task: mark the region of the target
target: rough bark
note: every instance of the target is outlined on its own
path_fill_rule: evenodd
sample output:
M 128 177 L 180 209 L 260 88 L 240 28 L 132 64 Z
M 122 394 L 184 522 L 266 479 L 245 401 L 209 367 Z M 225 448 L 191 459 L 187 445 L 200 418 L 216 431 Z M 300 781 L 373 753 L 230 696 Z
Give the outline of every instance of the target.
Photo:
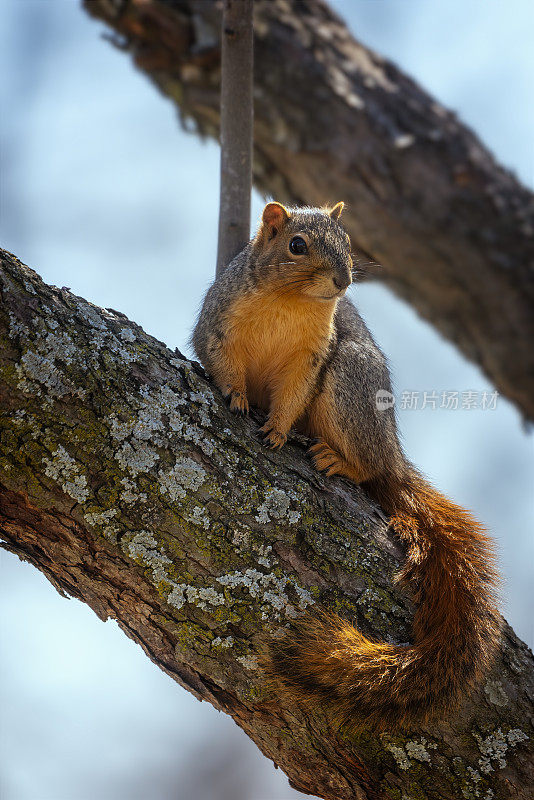
M 377 275 L 480 367 L 500 391 L 518 406 L 526 417 L 534 418 L 534 274 L 534 198 L 512 175 L 497 164 L 475 135 L 396 67 L 354 40 L 341 20 L 320 0 L 255 0 L 255 68 L 254 185 L 282 201 L 320 205 L 341 200 L 347 203 L 344 219 L 356 249 L 382 265 Z M 179 108 L 184 121 L 204 135 L 219 136 L 220 6 L 209 0 L 86 0 L 85 7 L 119 33 L 118 43 L 132 53 L 136 63 Z
M 98 308 L 64 290 L 46 286 L 35 273 L 1 250 L 0 363 L 0 523 L 4 546 L 40 569 L 60 592 L 86 602 L 103 619 L 113 617 L 159 667 L 199 698 L 230 714 L 265 754 L 285 771 L 294 787 L 330 800 L 425 798 L 528 798 L 532 789 L 533 656 L 506 626 L 499 661 L 478 692 L 456 714 L 424 728 L 393 734 L 335 732 L 325 709 L 289 707 L 266 689 L 255 659 L 261 636 L 272 636 L 290 618 L 318 603 L 354 619 L 367 634 L 397 642 L 409 641 L 411 609 L 392 581 L 402 555 L 381 514 L 355 486 L 314 474 L 300 440 L 294 440 L 279 453 L 264 450 L 257 433 L 257 420 L 235 419 L 197 365 L 168 349 L 118 312 Z
M 224 0 L 222 27 L 220 107 L 221 117 L 221 156 L 218 246 L 216 275 L 220 274 L 238 253 L 245 247 L 250 237 L 251 192 L 252 184 L 253 88 L 253 0 Z

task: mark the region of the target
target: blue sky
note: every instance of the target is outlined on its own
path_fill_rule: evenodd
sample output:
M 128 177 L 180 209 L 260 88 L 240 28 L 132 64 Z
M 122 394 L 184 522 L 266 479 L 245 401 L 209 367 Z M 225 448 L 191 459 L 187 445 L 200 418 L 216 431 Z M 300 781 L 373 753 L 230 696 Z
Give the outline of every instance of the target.
M 1 242 L 51 283 L 67 286 L 96 303 L 123 311 L 169 345 L 184 348 L 197 307 L 214 271 L 218 206 L 218 146 L 182 132 L 174 109 L 131 64 L 129 58 L 101 39 L 102 28 L 68 0 L 4 0 L 0 17 L 0 79 L 2 126 Z M 297 796 L 229 720 L 187 694 L 162 673 L 110 622 L 103 624 L 82 603 L 62 600 L 40 574 L 8 554 L 1 554 L 2 662 L 0 753 L 4 767 L 2 800 L 132 800 L 219 799 L 212 784 L 231 785 L 233 800 L 287 800 Z M 395 61 L 469 124 L 505 165 L 533 186 L 534 82 L 533 16 L 530 2 L 488 0 L 337 0 L 333 5 L 348 20 L 356 37 Z M 497 538 L 505 582 L 505 613 L 521 635 L 532 643 L 532 444 L 516 411 L 501 398 L 495 411 L 400 411 L 400 421 L 407 453 L 443 491 L 478 514 Z M 491 390 L 487 380 L 408 307 L 378 285 L 354 288 L 352 295 L 389 358 L 398 391 Z M 263 199 L 254 194 L 253 218 L 258 219 Z M 213 742 L 226 743 L 223 752 Z

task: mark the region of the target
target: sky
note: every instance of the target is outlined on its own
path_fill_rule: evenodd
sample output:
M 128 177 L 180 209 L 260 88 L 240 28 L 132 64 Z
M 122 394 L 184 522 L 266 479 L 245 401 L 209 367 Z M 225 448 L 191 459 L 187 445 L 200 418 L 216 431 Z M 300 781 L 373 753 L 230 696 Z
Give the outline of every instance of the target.
M 85 15 L 76 0 L 4 0 L 0 11 L 1 243 L 51 283 L 64 286 L 98 304 L 119 309 L 171 347 L 185 346 L 201 297 L 213 277 L 217 234 L 219 154 L 216 142 L 202 142 L 181 130 L 175 110 L 131 64 L 130 59 L 102 38 L 103 27 Z M 0 558 L 0 676 L 2 800 L 182 800 L 290 800 L 299 796 L 230 719 L 192 697 L 156 668 L 111 620 L 104 624 L 81 602 L 61 598 L 38 571 L 3 552 Z M 471 126 L 501 161 L 530 186 L 534 186 L 533 11 L 527 0 L 433 0 L 338 0 L 332 3 L 360 40 L 393 60 Z M 504 577 L 503 610 L 520 635 L 532 645 L 532 542 L 533 480 L 532 441 L 513 406 L 500 397 L 495 410 L 398 410 L 406 453 L 440 489 L 477 514 L 496 538 Z M 379 285 L 353 287 L 351 295 L 390 360 L 399 399 L 403 392 L 493 391 L 487 379 L 406 305 Z M 264 199 L 253 194 L 253 220 L 258 219 Z

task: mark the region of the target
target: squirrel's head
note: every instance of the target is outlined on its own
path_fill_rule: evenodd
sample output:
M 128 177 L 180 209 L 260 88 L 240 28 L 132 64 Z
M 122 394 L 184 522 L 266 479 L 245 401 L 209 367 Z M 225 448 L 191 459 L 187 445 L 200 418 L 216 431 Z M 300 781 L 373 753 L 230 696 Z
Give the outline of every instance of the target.
M 321 301 L 335 300 L 343 295 L 352 280 L 352 264 L 350 239 L 339 221 L 344 203 L 338 203 L 332 209 L 306 208 L 286 208 L 278 202 L 270 202 L 264 208 L 260 227 L 253 242 L 255 269 L 262 280 L 272 279 L 282 289 L 293 295 L 298 294 Z

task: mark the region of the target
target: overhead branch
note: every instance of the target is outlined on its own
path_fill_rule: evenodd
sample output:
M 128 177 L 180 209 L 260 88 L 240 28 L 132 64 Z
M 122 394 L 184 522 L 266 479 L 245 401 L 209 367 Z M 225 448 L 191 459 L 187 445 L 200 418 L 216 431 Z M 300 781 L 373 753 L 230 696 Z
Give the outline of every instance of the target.
M 296 615 L 318 603 L 354 620 L 367 635 L 398 643 L 410 638 L 411 614 L 409 603 L 394 587 L 393 577 L 403 557 L 381 514 L 355 486 L 315 474 L 298 439 L 277 453 L 264 449 L 258 435 L 257 421 L 233 417 L 198 365 L 169 350 L 120 313 L 99 308 L 63 289 L 48 286 L 14 257 L 1 250 L 0 293 L 0 525 L 3 546 L 41 570 L 61 593 L 86 602 L 102 619 L 113 618 L 162 670 L 199 698 L 232 716 L 264 753 L 285 771 L 294 787 L 330 800 L 424 797 L 428 800 L 467 798 L 526 799 L 532 792 L 533 656 L 508 627 L 504 631 L 501 656 L 483 685 L 456 714 L 424 728 L 393 734 L 337 732 L 324 709 L 292 707 L 266 689 L 257 661 L 258 645 Z
M 343 200 L 347 203 L 344 219 L 357 251 L 383 265 L 377 276 L 410 304 L 486 373 L 498 390 L 516 404 L 525 416 L 534 419 L 534 274 L 534 198 L 511 173 L 499 166 L 477 137 L 452 114 L 395 66 L 355 40 L 345 26 L 322 0 L 257 0 L 254 4 L 255 108 L 253 177 L 256 187 L 282 201 L 316 205 Z M 178 107 L 181 115 L 203 135 L 219 136 L 220 40 L 220 4 L 206 0 L 126 0 L 118 4 L 103 0 L 86 0 L 85 8 L 120 34 L 121 46 L 130 51 L 136 63 Z

